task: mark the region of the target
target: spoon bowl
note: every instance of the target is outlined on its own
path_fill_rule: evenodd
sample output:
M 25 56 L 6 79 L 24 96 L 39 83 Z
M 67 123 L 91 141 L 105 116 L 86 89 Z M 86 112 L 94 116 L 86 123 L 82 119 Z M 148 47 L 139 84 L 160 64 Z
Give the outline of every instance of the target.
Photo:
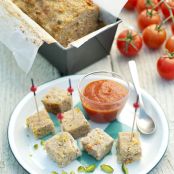
M 140 108 L 139 109 L 139 114 L 137 115 L 136 122 L 138 130 L 143 134 L 151 134 L 155 132 L 156 128 L 155 122 L 154 121 L 150 115 L 149 115 L 145 109 L 141 94 L 141 87 L 140 89 L 138 74 L 136 65 L 135 61 L 131 60 L 130 62 L 129 60 L 129 67 L 131 74 L 133 82 L 136 92 L 139 97 Z
M 145 112 L 143 108 L 140 108 L 139 112 L 138 116 L 139 115 L 136 120 L 138 130 L 144 134 L 151 134 L 155 132 L 156 128 L 156 126 L 152 118 Z

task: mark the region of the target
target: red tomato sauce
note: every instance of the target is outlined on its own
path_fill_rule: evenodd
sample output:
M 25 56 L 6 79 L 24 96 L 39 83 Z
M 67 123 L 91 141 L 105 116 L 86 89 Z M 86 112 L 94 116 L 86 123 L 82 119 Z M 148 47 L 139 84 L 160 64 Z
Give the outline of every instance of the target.
M 110 80 L 96 80 L 98 81 L 89 82 L 91 83 L 87 84 L 83 91 L 84 98 L 82 101 L 82 103 L 87 113 L 91 119 L 92 120 L 96 122 L 108 122 L 113 121 L 116 117 L 117 114 L 122 108 L 124 106 L 125 100 L 124 100 L 128 93 L 128 89 L 121 84 L 117 82 Z

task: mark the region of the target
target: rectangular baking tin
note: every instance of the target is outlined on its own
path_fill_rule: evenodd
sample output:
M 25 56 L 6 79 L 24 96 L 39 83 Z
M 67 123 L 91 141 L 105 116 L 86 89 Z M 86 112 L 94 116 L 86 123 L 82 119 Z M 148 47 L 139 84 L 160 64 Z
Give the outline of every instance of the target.
M 42 55 L 53 65 L 57 68 L 62 76 L 65 75 L 72 74 L 88 66 L 101 59 L 110 54 L 110 52 L 114 38 L 118 25 L 121 21 L 122 20 L 118 19 L 116 25 L 112 26 L 112 27 L 107 29 L 101 33 L 90 39 L 81 46 L 78 48 L 73 47 L 69 47 L 65 48 L 57 42 L 58 43 L 54 43 L 50 44 L 45 43 L 40 47 L 39 52 Z

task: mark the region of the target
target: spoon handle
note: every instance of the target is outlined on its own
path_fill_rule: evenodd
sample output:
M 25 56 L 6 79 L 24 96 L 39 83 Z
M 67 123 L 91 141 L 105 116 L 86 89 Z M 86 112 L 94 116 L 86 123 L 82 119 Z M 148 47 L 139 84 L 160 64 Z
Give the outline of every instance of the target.
M 143 100 L 142 102 L 141 90 L 139 80 L 137 69 L 137 67 L 135 61 L 132 60 L 128 62 L 131 75 L 135 89 L 139 97 L 139 101 L 141 106 L 144 107 Z

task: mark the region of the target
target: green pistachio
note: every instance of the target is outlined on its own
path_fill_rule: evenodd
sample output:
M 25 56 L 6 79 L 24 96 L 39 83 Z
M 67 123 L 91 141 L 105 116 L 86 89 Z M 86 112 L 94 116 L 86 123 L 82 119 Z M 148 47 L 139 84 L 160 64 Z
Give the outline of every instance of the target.
M 51 174 L 59 174 L 55 171 L 52 171 Z
M 128 169 L 125 164 L 122 164 L 122 170 L 124 174 L 128 174 Z
M 63 171 L 62 170 L 62 174 L 69 174 L 67 172 Z
M 75 174 L 75 172 L 73 171 L 71 171 L 70 174 Z
M 34 146 L 33 146 L 36 151 L 38 148 L 38 144 L 34 144 Z
M 85 172 L 85 167 L 81 166 L 78 167 L 78 172 Z
M 103 163 L 100 167 L 102 171 L 104 171 L 106 173 L 113 173 L 114 171 L 114 170 L 111 166 L 104 164 Z
M 88 173 L 92 172 L 96 169 L 96 165 L 94 164 L 95 165 L 90 165 L 85 168 L 85 172 Z
M 43 147 L 45 145 L 45 141 L 43 140 L 41 140 L 40 143 Z

